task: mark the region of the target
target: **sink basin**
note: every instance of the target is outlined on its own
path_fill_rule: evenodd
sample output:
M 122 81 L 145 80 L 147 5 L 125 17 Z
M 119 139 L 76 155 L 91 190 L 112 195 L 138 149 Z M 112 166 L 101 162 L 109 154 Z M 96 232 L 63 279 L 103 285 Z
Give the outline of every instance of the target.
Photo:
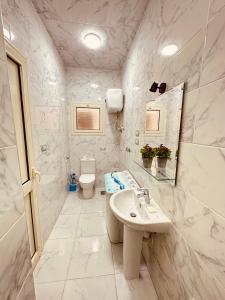
M 124 224 L 124 236 L 123 241 L 124 245 L 123 250 L 123 262 L 124 274 L 127 279 L 134 279 L 139 277 L 139 268 L 141 256 L 142 244 L 144 232 L 158 232 L 163 233 L 168 232 L 171 226 L 171 222 L 168 217 L 164 214 L 158 205 L 151 198 L 150 205 L 147 206 L 144 198 L 138 197 L 138 193 L 141 193 L 136 189 L 126 189 L 128 190 L 123 190 L 112 195 L 110 199 L 110 206 L 113 213 L 118 220 Z
M 160 233 L 166 232 L 170 229 L 171 223 L 170 219 L 164 214 L 160 208 L 155 202 L 155 201 L 151 199 L 150 204 L 150 208 L 152 212 L 151 214 L 146 206 L 144 199 L 137 199 L 137 189 L 128 189 L 127 190 L 123 190 L 113 195 L 110 200 L 110 206 L 113 212 L 118 219 L 123 223 L 132 228 L 136 230 L 151 232 L 162 232 Z

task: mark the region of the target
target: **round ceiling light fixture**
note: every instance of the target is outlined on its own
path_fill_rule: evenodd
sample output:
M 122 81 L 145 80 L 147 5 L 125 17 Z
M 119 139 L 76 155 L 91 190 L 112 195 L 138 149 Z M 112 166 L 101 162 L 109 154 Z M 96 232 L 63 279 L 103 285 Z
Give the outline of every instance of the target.
M 96 33 L 91 32 L 86 34 L 83 37 L 83 42 L 87 48 L 88 47 L 90 49 L 95 49 L 93 50 L 100 48 L 102 45 L 102 40 L 101 36 Z
M 174 44 L 169 44 L 171 45 L 168 45 L 163 48 L 162 47 L 161 54 L 164 56 L 171 56 L 175 54 L 178 50 L 178 46 Z

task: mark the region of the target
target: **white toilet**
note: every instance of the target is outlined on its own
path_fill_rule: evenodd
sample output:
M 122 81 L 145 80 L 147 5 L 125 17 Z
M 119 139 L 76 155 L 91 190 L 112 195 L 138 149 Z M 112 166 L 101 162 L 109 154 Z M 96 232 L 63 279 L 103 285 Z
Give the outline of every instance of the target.
M 94 158 L 90 158 L 86 156 L 84 156 L 84 157 L 80 159 L 80 165 L 81 175 L 79 178 L 79 182 L 81 187 L 83 191 L 83 198 L 88 199 L 92 198 L 93 194 L 94 194 L 95 174 L 95 160 Z

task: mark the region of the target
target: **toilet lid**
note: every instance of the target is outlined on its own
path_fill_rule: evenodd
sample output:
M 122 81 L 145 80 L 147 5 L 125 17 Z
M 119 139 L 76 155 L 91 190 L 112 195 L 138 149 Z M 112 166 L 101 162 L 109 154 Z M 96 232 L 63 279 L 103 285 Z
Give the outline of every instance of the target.
M 79 181 L 83 183 L 89 183 L 95 181 L 95 175 L 93 174 L 84 174 L 80 176 Z

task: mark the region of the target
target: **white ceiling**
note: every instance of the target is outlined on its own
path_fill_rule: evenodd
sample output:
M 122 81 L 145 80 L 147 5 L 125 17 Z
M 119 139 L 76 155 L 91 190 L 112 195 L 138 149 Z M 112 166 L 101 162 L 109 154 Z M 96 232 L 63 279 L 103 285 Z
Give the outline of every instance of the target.
M 120 69 L 124 62 L 130 46 L 140 23 L 149 0 L 32 0 L 32 1 L 54 42 L 66 66 L 114 69 Z M 86 48 L 81 42 L 81 33 L 85 30 L 91 29 L 100 33 L 106 38 L 104 46 L 97 50 L 91 50 Z

